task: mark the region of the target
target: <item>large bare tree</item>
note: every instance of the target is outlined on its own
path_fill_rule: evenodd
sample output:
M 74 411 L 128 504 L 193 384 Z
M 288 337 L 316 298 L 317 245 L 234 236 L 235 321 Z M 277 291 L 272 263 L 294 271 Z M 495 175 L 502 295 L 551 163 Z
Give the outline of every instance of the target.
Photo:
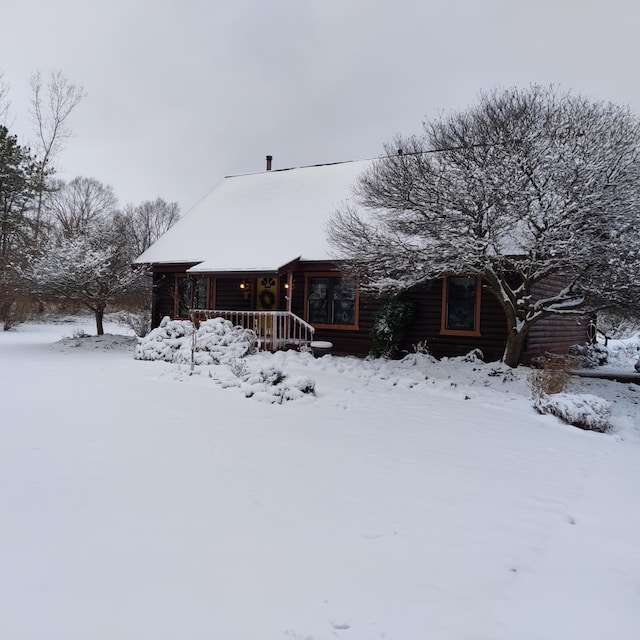
M 129 204 L 124 212 L 130 223 L 130 233 L 135 246 L 135 255 L 140 255 L 175 223 L 180 218 L 180 210 L 177 202 L 169 203 L 159 197 L 154 200 L 147 200 L 136 206 Z
M 637 117 L 626 108 L 590 100 L 554 87 L 534 86 L 482 94 L 476 107 L 425 123 L 421 135 L 397 138 L 385 148 L 385 153 L 358 181 L 354 202 L 338 211 L 331 225 L 330 238 L 336 250 L 362 276 L 365 286 L 374 293 L 397 292 L 448 273 L 480 275 L 503 307 L 507 321 L 508 337 L 503 360 L 513 367 L 519 363 L 528 332 L 535 323 L 554 314 L 582 314 L 594 309 L 638 304 L 640 297 L 640 125 Z M 538 284 L 561 277 L 565 284 L 554 294 L 537 298 Z
M 117 210 L 118 204 L 117 198 L 111 186 L 105 185 L 95 178 L 81 177 L 76 177 L 69 182 L 57 181 L 46 199 L 46 207 L 58 234 L 68 237 L 85 233 L 96 223 L 112 218 Z
M 9 84 L 4 79 L 4 74 L 0 71 L 0 126 L 4 126 L 8 128 L 11 124 L 8 122 L 11 103 L 9 97 Z
M 71 114 L 85 96 L 83 87 L 72 82 L 59 70 L 51 70 L 45 87 L 40 71 L 32 75 L 30 81 L 32 93 L 31 98 L 31 115 L 36 135 L 34 149 L 39 159 L 39 169 L 40 191 L 34 215 L 34 241 L 36 246 L 40 246 L 43 226 L 43 210 L 48 177 L 52 172 L 52 164 L 55 158 L 62 150 L 72 134 L 68 121 Z

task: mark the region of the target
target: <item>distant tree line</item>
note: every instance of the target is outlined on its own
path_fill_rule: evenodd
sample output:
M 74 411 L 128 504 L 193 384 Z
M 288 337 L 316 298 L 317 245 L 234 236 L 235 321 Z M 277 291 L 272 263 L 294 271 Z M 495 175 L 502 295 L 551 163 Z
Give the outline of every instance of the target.
M 103 334 L 103 315 L 107 306 L 133 298 L 148 306 L 149 284 L 142 271 L 131 269 L 132 262 L 179 218 L 178 203 L 168 203 L 160 198 L 120 208 L 113 189 L 94 178 L 77 177 L 67 182 L 55 178 L 55 160 L 71 135 L 68 118 L 85 95 L 83 89 L 55 70 L 45 86 L 39 73 L 31 77 L 31 114 L 36 139 L 31 148 L 21 143 L 9 128 L 10 101 L 8 87 L 0 74 L 0 321 L 6 330 L 23 318 L 27 309 L 40 308 L 53 301 L 80 304 L 95 313 L 97 334 Z

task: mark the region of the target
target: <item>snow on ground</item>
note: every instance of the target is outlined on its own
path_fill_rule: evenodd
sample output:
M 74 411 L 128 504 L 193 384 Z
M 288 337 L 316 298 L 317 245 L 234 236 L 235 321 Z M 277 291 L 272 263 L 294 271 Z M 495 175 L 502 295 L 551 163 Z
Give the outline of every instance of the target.
M 640 625 L 640 443 L 640 386 L 588 378 L 573 380 L 571 391 L 594 394 L 611 402 L 613 431 L 607 435 L 583 431 L 532 410 L 525 368 L 512 372 L 499 365 L 451 360 L 435 363 L 420 355 L 399 364 L 288 353 L 251 355 L 246 365 L 252 369 L 271 367 L 315 381 L 315 394 L 278 405 L 247 399 L 241 387 L 219 384 L 232 375 L 229 365 L 200 366 L 191 377 L 187 365 L 133 360 L 133 340 L 119 337 L 58 339 L 92 329 L 90 320 L 64 323 L 26 324 L 0 335 L 0 385 L 3 408 L 0 439 L 0 638 L 15 640 L 152 640 L 177 639 L 384 640 L 421 638 L 503 640 L 637 638 Z M 107 324 L 106 331 L 125 334 L 123 329 Z

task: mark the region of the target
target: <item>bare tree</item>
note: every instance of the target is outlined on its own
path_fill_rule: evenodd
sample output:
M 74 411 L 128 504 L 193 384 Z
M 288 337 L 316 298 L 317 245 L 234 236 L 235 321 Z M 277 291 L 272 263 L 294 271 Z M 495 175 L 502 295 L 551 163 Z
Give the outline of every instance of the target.
M 0 72 L 0 126 L 4 126 L 8 128 L 11 124 L 8 122 L 11 103 L 9 97 L 9 91 L 10 89 L 9 84 L 4 81 L 4 74 Z
M 40 71 L 31 76 L 31 113 L 36 135 L 35 150 L 39 158 L 39 168 L 40 192 L 35 212 L 34 239 L 37 246 L 40 241 L 44 199 L 47 176 L 51 174 L 53 160 L 64 147 L 67 140 L 73 135 L 68 123 L 68 119 L 75 108 L 86 95 L 82 86 L 75 84 L 66 78 L 60 70 L 52 70 L 45 89 Z
M 174 224 L 180 218 L 180 210 L 177 202 L 168 203 L 159 197 L 154 200 L 145 201 L 136 206 L 128 205 L 125 211 L 125 215 L 130 221 L 132 238 L 135 245 L 136 256 L 141 254 Z
M 59 234 L 68 237 L 86 232 L 95 224 L 113 217 L 118 207 L 118 202 L 112 187 L 108 186 L 93 178 L 77 177 L 67 183 L 61 181 L 54 183 L 54 187 L 46 198 L 46 208 L 58 230 Z
M 534 87 L 481 94 L 478 106 L 425 124 L 422 135 L 398 139 L 385 147 L 385 154 L 358 181 L 355 205 L 342 207 L 333 220 L 330 238 L 339 255 L 348 260 L 372 292 L 397 292 L 448 273 L 478 274 L 500 303 L 507 319 L 508 337 L 503 360 L 512 367 L 519 363 L 527 334 L 535 322 L 554 314 L 580 314 L 602 308 L 636 304 L 640 298 L 640 122 L 629 110 L 612 104 L 598 103 L 553 87 Z M 554 295 L 537 296 L 538 284 L 562 277 L 564 284 Z

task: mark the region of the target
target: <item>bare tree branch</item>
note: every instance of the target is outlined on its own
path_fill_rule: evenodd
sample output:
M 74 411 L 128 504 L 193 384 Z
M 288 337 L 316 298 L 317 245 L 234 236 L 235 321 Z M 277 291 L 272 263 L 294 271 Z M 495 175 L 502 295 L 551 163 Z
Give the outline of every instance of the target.
M 35 150 L 39 158 L 40 192 L 36 209 L 35 224 L 35 241 L 37 246 L 40 239 L 42 222 L 44 195 L 46 178 L 52 171 L 52 165 L 54 160 L 63 149 L 67 141 L 73 135 L 68 123 L 68 119 L 75 108 L 86 95 L 82 86 L 73 83 L 65 77 L 61 70 L 52 70 L 45 89 L 40 71 L 32 75 L 30 81 L 32 91 L 31 102 L 31 116 L 35 129 L 36 137 Z
M 640 121 L 627 108 L 592 101 L 554 87 L 533 86 L 524 90 L 493 91 L 481 95 L 477 106 L 424 124 L 423 135 L 396 139 L 384 148 L 386 153 L 359 179 L 354 205 L 344 207 L 334 216 L 329 233 L 338 256 L 348 261 L 371 291 L 398 291 L 450 272 L 480 274 L 505 310 L 509 333 L 505 362 L 517 364 L 526 335 L 534 323 L 552 314 L 580 314 L 606 306 L 639 305 L 640 285 Z M 553 295 L 535 299 L 536 286 L 553 277 L 564 277 L 567 285 Z

